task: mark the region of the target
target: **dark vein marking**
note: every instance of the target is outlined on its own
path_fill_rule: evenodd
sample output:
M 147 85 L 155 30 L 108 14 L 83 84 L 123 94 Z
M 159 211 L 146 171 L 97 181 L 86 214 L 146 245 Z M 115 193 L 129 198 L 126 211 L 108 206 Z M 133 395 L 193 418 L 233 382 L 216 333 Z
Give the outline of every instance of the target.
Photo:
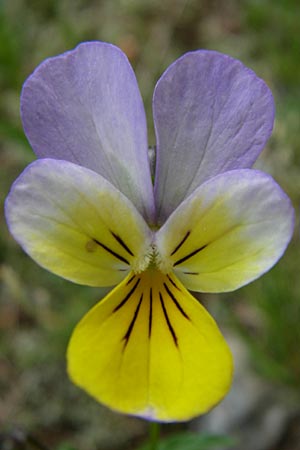
M 167 273 L 167 278 L 168 278 L 172 285 L 180 291 L 181 291 L 181 290 L 172 279 Z
M 131 282 L 135 277 L 135 275 L 134 275 L 127 281 L 126 285 L 129 285 Z
M 159 294 L 160 300 L 162 307 L 163 311 L 168 327 L 171 334 L 174 342 L 176 346 L 177 348 L 178 346 L 178 340 L 174 330 L 169 319 L 166 308 L 165 307 L 162 295 L 159 291 Z
M 134 315 L 130 324 L 127 331 L 122 340 L 126 341 L 124 343 L 123 351 L 127 345 L 131 334 L 135 323 L 137 318 L 142 301 L 143 297 L 143 293 L 142 293 L 138 304 L 135 310 Z
M 152 326 L 152 305 L 153 301 L 152 292 L 152 288 L 150 288 L 150 304 L 149 319 L 148 334 L 148 338 L 152 337 L 151 336 Z
M 178 309 L 181 313 L 186 319 L 190 320 L 189 316 L 187 315 L 172 292 L 170 290 L 167 284 L 165 283 L 164 282 L 164 286 L 169 296 L 172 300 Z
M 187 239 L 189 236 L 191 232 L 189 231 L 188 231 L 181 241 L 179 243 L 175 248 L 171 254 L 172 257 L 176 252 L 177 252 Z
M 136 282 L 132 288 L 126 296 L 121 302 L 119 305 L 114 308 L 113 313 L 120 309 L 128 300 L 134 292 L 138 285 L 140 281 L 140 278 L 138 278 Z
M 189 275 L 199 275 L 199 272 L 193 272 L 185 271 L 182 273 Z
M 115 252 L 105 245 L 103 244 L 99 241 L 95 239 L 92 240 L 99 245 L 101 247 L 114 256 L 121 261 L 129 265 L 129 263 L 127 259 Z
M 189 254 L 182 258 L 178 260 L 174 263 L 174 266 L 176 266 L 184 262 L 201 251 L 207 247 L 207 244 L 195 250 Z
M 128 253 L 132 256 L 134 256 L 134 255 L 127 245 L 125 243 L 121 238 L 121 237 L 114 233 L 115 232 L 110 231 L 112 235 L 116 240 L 127 252 Z

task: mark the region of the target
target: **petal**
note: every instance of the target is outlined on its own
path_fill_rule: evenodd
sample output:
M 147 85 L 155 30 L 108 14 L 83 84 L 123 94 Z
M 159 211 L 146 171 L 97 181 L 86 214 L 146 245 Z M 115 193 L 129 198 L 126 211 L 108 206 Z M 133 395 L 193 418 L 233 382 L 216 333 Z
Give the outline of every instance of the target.
M 94 286 L 111 286 L 121 281 L 134 266 L 143 260 L 151 242 L 151 233 L 147 225 L 128 199 L 101 176 L 90 170 L 65 161 L 42 159 L 31 164 L 19 177 L 12 188 L 5 205 L 7 221 L 12 234 L 24 249 L 37 263 L 58 275 L 78 283 Z
M 153 193 L 147 150 L 147 134 L 144 108 L 134 73 L 124 53 L 115 46 L 100 42 L 88 42 L 80 45 L 75 49 L 57 57 L 48 59 L 39 66 L 24 84 L 21 100 L 21 112 L 25 132 L 36 154 L 40 157 L 68 160 L 98 172 L 128 197 L 145 217 L 152 220 L 154 208 Z
M 159 220 L 161 224 L 182 201 L 207 179 L 225 171 L 251 167 L 263 148 L 272 131 L 274 116 L 274 108 L 272 94 L 264 82 L 237 60 L 213 51 L 197 51 L 186 54 L 169 67 L 158 82 L 155 90 L 153 102 L 154 118 L 158 146 L 155 191 Z
M 205 292 L 222 292 L 234 290 L 257 278 L 272 267 L 282 255 L 291 237 L 293 230 L 294 212 L 289 199 L 271 177 L 259 171 L 243 169 L 224 173 L 206 182 L 178 207 L 163 227 L 158 231 L 156 242 L 162 260 L 169 261 L 169 271 L 172 266 L 175 273 L 188 289 Z
M 150 270 L 138 275 L 130 275 L 103 300 L 94 307 L 81 321 L 74 330 L 68 349 L 68 371 L 73 381 L 101 402 L 114 409 L 124 413 L 137 415 L 151 420 L 168 421 L 187 420 L 210 409 L 224 397 L 230 386 L 232 375 L 232 361 L 231 354 L 215 322 L 202 306 L 193 298 L 173 275 L 166 276 L 155 270 Z

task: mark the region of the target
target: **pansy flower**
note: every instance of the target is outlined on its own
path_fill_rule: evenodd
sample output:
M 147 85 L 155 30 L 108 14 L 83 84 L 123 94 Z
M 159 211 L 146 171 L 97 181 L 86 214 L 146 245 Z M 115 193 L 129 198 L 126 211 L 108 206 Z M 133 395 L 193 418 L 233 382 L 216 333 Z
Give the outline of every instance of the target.
M 91 286 L 114 286 L 110 293 L 87 313 L 74 330 L 67 352 L 68 371 L 72 380 L 99 401 L 118 411 L 160 421 L 186 420 L 209 410 L 219 402 L 228 391 L 232 378 L 232 355 L 214 320 L 189 291 L 212 293 L 232 291 L 252 281 L 271 268 L 283 253 L 291 237 L 293 226 L 293 211 L 289 199 L 272 178 L 261 171 L 250 169 L 264 146 L 272 130 L 274 114 L 272 95 L 264 82 L 238 61 L 214 51 L 197 51 L 185 54 L 171 65 L 158 81 L 154 92 L 153 109 L 157 148 L 155 174 L 151 177 L 144 107 L 132 68 L 121 50 L 112 45 L 99 42 L 82 43 L 74 50 L 44 61 L 26 81 L 22 91 L 21 110 L 25 133 L 39 159 L 28 166 L 13 185 L 6 202 L 6 215 L 11 233 L 29 255 L 44 268 L 73 282 Z

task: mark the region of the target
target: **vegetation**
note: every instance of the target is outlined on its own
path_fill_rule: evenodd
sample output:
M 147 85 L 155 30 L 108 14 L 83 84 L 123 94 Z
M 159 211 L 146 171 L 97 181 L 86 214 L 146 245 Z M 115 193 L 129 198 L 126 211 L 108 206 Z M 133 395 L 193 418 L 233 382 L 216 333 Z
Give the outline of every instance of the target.
M 214 49 L 239 58 L 266 80 L 274 94 L 277 110 L 274 133 L 257 166 L 272 174 L 293 200 L 297 215 L 295 236 L 284 257 L 272 271 L 259 280 L 235 293 L 214 297 L 222 327 L 231 327 L 247 344 L 257 371 L 285 392 L 292 392 L 299 400 L 300 378 L 300 276 L 299 225 L 298 210 L 300 202 L 300 143 L 299 134 L 300 112 L 300 38 L 299 34 L 300 8 L 298 0 L 164 0 L 42 0 L 1 0 L 0 5 L 0 187 L 1 207 L 13 181 L 34 156 L 23 133 L 19 113 L 19 97 L 23 81 L 43 59 L 66 51 L 83 40 L 101 40 L 114 43 L 126 52 L 135 69 L 145 103 L 148 117 L 150 145 L 155 142 L 151 114 L 151 97 L 156 80 L 167 66 L 184 52 L 200 48 Z M 92 305 L 104 295 L 104 291 L 73 285 L 41 269 L 26 256 L 7 231 L 2 211 L 0 218 L 0 442 L 8 449 L 34 449 L 79 450 L 136 448 L 142 442 L 146 427 L 142 421 L 117 415 L 94 402 L 69 382 L 65 373 L 65 350 L 73 326 Z

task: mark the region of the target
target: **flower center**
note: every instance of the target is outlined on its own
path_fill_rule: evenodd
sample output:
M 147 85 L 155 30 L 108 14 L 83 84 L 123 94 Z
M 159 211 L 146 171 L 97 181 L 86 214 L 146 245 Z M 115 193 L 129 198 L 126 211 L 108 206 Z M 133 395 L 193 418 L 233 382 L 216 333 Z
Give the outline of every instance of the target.
M 147 270 L 157 270 L 164 274 L 170 273 L 172 269 L 172 263 L 163 258 L 160 253 L 155 243 L 152 243 L 144 255 L 137 259 L 132 263 L 132 270 L 137 274 L 138 274 Z

